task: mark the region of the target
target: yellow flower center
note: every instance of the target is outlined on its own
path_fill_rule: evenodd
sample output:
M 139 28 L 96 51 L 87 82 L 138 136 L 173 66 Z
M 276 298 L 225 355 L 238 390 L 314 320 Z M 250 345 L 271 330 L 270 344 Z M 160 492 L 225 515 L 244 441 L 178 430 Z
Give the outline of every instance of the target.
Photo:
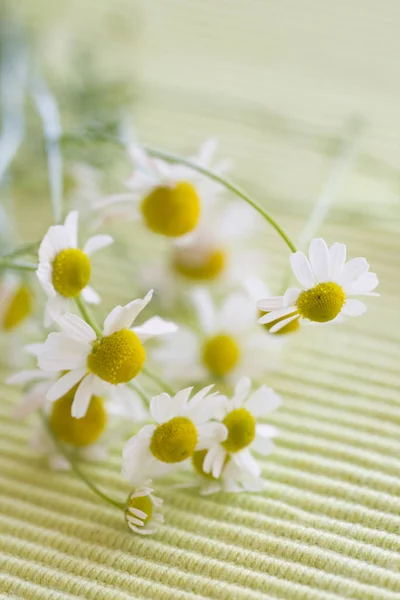
M 71 408 L 77 387 L 76 385 L 64 396 L 53 403 L 50 416 L 50 426 L 57 438 L 64 442 L 74 446 L 81 447 L 93 444 L 101 435 L 106 427 L 107 417 L 102 399 L 96 396 L 92 396 L 86 415 L 83 418 L 77 419 L 71 416 Z
M 56 257 L 53 263 L 52 281 L 55 289 L 60 295 L 69 298 L 77 296 L 87 285 L 90 279 L 91 271 L 91 264 L 88 256 L 82 250 L 73 248 L 69 248 L 61 251 Z
M 193 466 L 197 473 L 208 479 L 215 480 L 217 479 L 210 473 L 206 473 L 203 469 L 203 465 L 205 457 L 207 453 L 207 450 L 199 450 L 194 453 L 192 457 L 192 462 Z M 225 459 L 224 467 L 230 459 L 228 454 Z
M 278 335 L 290 333 L 294 332 L 298 330 L 300 326 L 299 319 L 295 319 L 274 333 L 273 335 Z M 268 331 L 276 324 L 289 317 L 285 316 L 263 325 Z M 268 313 L 263 311 L 259 311 L 260 317 Z
M 198 439 L 197 430 L 194 424 L 187 417 L 176 417 L 163 424 L 158 426 L 153 434 L 150 445 L 150 450 L 157 459 L 163 462 L 170 463 L 178 463 L 193 455 Z
M 304 318 L 317 322 L 327 322 L 335 319 L 340 312 L 345 302 L 346 298 L 345 294 L 341 286 L 333 282 L 321 283 L 309 290 L 302 291 L 296 302 L 299 314 Z
M 221 445 L 229 452 L 237 452 L 248 446 L 253 440 L 255 436 L 256 424 L 254 417 L 248 410 L 244 408 L 236 409 L 227 414 L 223 422 L 229 432 L 227 438 Z
M 240 351 L 237 343 L 233 337 L 225 334 L 219 334 L 205 341 L 203 349 L 203 361 L 210 372 L 217 376 L 223 376 L 229 373 L 238 363 L 240 356 Z
M 224 270 L 226 263 L 226 256 L 224 251 L 220 249 L 214 250 L 201 256 L 191 256 L 192 252 L 181 249 L 175 252 L 173 258 L 173 268 L 181 275 L 192 280 L 212 280 L 217 278 Z
M 146 524 L 151 518 L 153 513 L 153 504 L 149 496 L 141 496 L 139 497 L 132 497 L 128 498 L 126 509 L 127 510 L 130 508 L 139 510 L 147 514 L 143 520 L 141 517 L 137 517 Z M 130 513 L 127 513 L 133 516 L 135 516 Z
M 3 324 L 3 329 L 7 331 L 11 330 L 18 326 L 32 311 L 32 295 L 28 287 L 22 284 L 13 295 L 4 315 Z
M 138 336 L 133 332 L 127 329 L 123 329 L 94 342 L 92 350 L 88 357 L 87 362 L 88 369 L 102 379 L 113 384 L 125 383 L 136 377 L 141 370 L 146 358 L 146 352 Z
M 200 216 L 200 201 L 194 188 L 189 182 L 178 182 L 175 187 L 160 186 L 154 189 L 143 201 L 141 205 L 141 210 L 148 228 L 157 233 L 170 237 L 177 237 L 188 233 L 196 227 Z

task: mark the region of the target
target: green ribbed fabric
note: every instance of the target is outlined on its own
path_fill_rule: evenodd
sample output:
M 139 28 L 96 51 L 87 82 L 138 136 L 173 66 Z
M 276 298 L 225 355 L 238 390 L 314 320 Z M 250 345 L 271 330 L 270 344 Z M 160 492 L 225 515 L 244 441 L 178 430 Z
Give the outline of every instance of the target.
M 251 600 L 274 599 L 299 600 L 395 600 L 400 598 L 400 370 L 398 190 L 391 182 L 398 177 L 395 162 L 397 102 L 394 73 L 381 85 L 381 65 L 389 64 L 398 45 L 398 4 L 366 2 L 321 3 L 311 0 L 270 3 L 257 0 L 116 2 L 122 13 L 133 5 L 142 34 L 135 45 L 142 92 L 136 108 L 136 123 L 143 139 L 171 151 L 194 146 L 208 133 L 221 137 L 223 151 L 234 158 L 238 177 L 271 211 L 295 238 L 331 167 L 329 143 L 338 133 L 345 117 L 361 105 L 372 124 L 363 140 L 358 162 L 321 233 L 330 242 L 346 242 L 349 256 L 366 256 L 379 277 L 381 298 L 368 299 L 368 315 L 337 326 L 311 327 L 297 335 L 282 356 L 283 368 L 266 380 L 283 396 L 284 404 L 271 420 L 280 429 L 276 452 L 261 463 L 268 488 L 261 494 L 226 495 L 200 498 L 194 489 L 173 489 L 169 481 L 156 488 L 165 501 L 166 524 L 154 537 L 146 538 L 129 534 L 119 512 L 104 504 L 70 474 L 52 474 L 27 445 L 34 419 L 27 423 L 14 422 L 11 415 L 19 393 L 1 385 L 0 412 L 0 597 L 39 600 L 80 598 L 102 600 L 148 599 L 153 600 Z M 133 261 L 140 262 L 133 246 L 125 252 L 117 251 L 96 267 L 95 285 L 105 298 L 105 309 L 131 299 L 126 285 Z M 260 233 L 260 247 L 266 252 L 269 286 L 276 293 L 288 258 L 287 248 L 267 225 Z M 119 476 L 121 443 L 114 446 L 109 463 L 87 467 L 94 480 L 111 495 L 123 498 L 129 489 Z M 24 229 L 30 240 L 41 235 L 46 224 L 31 205 L 26 207 Z M 376 44 L 377 61 L 363 62 L 373 31 L 388 46 L 387 54 Z M 120 66 L 121 76 L 131 76 L 126 55 Z M 117 69 L 115 56 L 109 64 L 103 47 L 104 65 Z M 367 6 L 368 23 L 359 19 Z

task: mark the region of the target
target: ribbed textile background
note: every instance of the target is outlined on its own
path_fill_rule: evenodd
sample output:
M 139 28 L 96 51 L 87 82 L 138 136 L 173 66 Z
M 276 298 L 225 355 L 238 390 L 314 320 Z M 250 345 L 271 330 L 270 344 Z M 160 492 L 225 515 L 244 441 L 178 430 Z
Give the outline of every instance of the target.
M 178 151 L 201 141 L 208 132 L 221 138 L 223 151 L 233 156 L 240 181 L 256 194 L 295 238 L 331 167 L 330 141 L 340 133 L 345 117 L 359 109 L 367 124 L 358 162 L 321 233 L 329 241 L 347 242 L 349 256 L 367 256 L 373 270 L 379 274 L 381 298 L 370 298 L 368 315 L 341 325 L 306 329 L 296 336 L 284 355 L 282 370 L 267 379 L 283 396 L 284 404 L 271 421 L 281 429 L 276 452 L 261 463 L 268 488 L 261 494 L 226 495 L 199 498 L 195 490 L 173 489 L 168 481 L 157 488 L 165 500 L 166 524 L 154 537 L 144 538 L 128 533 L 118 511 L 102 503 L 71 474 L 52 474 L 27 446 L 32 423 L 16 423 L 11 414 L 19 394 L 1 385 L 0 413 L 0 597 L 48 600 L 75 598 L 103 600 L 145 599 L 286 600 L 394 600 L 400 598 L 400 390 L 399 259 L 400 248 L 397 157 L 400 127 L 398 118 L 399 82 L 389 62 L 398 50 L 398 3 L 290 1 L 285 2 L 173 0 L 169 2 L 134 3 L 141 29 L 136 58 L 143 87 L 135 112 L 141 138 Z M 131 248 L 119 260 L 107 259 L 96 269 L 97 287 L 106 296 L 106 306 L 129 299 L 123 285 L 129 275 Z M 282 242 L 266 224 L 259 243 L 266 253 L 270 286 L 276 290 L 289 255 Z M 114 448 L 109 463 L 87 467 L 96 482 L 111 494 L 123 497 L 128 489 L 119 476 L 121 443 Z M 27 206 L 24 228 L 29 240 L 46 228 L 32 206 Z M 121 10 L 129 3 L 117 2 Z

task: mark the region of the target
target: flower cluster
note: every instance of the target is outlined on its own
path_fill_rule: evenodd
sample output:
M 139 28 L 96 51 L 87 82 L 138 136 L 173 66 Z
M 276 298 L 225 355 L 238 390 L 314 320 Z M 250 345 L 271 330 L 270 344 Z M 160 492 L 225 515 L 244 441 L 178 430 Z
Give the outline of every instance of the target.
M 262 467 L 256 458 L 271 455 L 278 431 L 267 419 L 282 403 L 279 395 L 263 383 L 267 374 L 279 366 L 279 355 L 286 340 L 308 323 L 323 324 L 363 314 L 367 307 L 356 296 L 372 296 L 379 281 L 363 257 L 346 261 L 346 245 L 335 242 L 329 248 L 323 239 L 311 240 L 308 259 L 302 251 L 292 251 L 289 265 L 301 287 L 290 287 L 278 296 L 271 296 L 259 268 L 265 262 L 250 245 L 259 225 L 256 212 L 242 201 L 249 198 L 224 178 L 228 161 L 214 162 L 216 143 L 208 141 L 192 159 L 179 159 L 130 145 L 127 152 L 134 169 L 123 192 L 105 197 L 93 182 L 85 186 L 85 208 L 69 212 L 63 224 L 51 225 L 38 247 L 38 263 L 31 265 L 7 259 L 2 268 L 8 268 L 0 284 L 0 327 L 5 333 L 17 328 L 32 311 L 33 285 L 27 274 L 21 277 L 14 274 L 34 269 L 46 300 L 40 321 L 48 332 L 25 349 L 37 365 L 11 374 L 7 383 L 24 387 L 23 399 L 14 412 L 17 419 L 38 411 L 42 419 L 31 443 L 56 468 L 67 468 L 72 464 L 79 475 L 81 460 L 106 460 L 108 447 L 123 438 L 122 474 L 132 489 L 125 504 L 108 497 L 92 483 L 90 488 L 124 512 L 127 525 L 134 533 L 151 534 L 163 521 L 162 500 L 153 494 L 152 480 L 191 470 L 182 485 L 197 485 L 201 494 L 248 491 L 263 491 Z M 78 234 L 79 214 L 89 217 L 89 226 L 117 226 L 119 221 L 137 221 L 132 225 L 162 239 L 164 251 L 155 257 L 138 248 L 146 268 L 125 278 L 124 294 L 147 286 L 142 297 L 112 308 L 100 328 L 87 305 L 101 303 L 100 295 L 91 287 L 93 255 L 114 243 L 110 234 L 97 233 L 80 246 Z M 223 192 L 228 189 L 242 198 L 225 206 Z M 163 317 L 153 313 L 153 291 Z M 84 180 L 90 168 L 80 168 L 76 171 Z M 292 250 L 294 244 L 277 228 Z M 259 206 L 258 211 L 273 222 Z

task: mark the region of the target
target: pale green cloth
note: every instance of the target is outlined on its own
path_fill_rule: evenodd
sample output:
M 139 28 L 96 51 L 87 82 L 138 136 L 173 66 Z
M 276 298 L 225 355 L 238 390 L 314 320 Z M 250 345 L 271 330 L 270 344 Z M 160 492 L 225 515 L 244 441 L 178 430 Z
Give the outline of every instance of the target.
M 15 423 L 11 413 L 19 397 L 15 391 L 2 386 L 0 416 L 0 588 L 3 596 L 35 600 L 79 597 L 100 600 L 145 598 L 157 600 L 207 598 L 234 600 L 284 598 L 288 600 L 395 599 L 400 597 L 399 551 L 400 547 L 400 440 L 399 217 L 395 154 L 399 139 L 398 100 L 399 82 L 393 58 L 398 52 L 399 5 L 395 2 L 346 2 L 324 3 L 315 1 L 170 1 L 101 3 L 83 2 L 78 5 L 93 10 L 93 24 L 86 18 L 87 27 L 107 27 L 112 4 L 119 23 L 130 18 L 139 37 L 132 40 L 132 61 L 144 85 L 135 115 L 141 137 L 169 150 L 182 150 L 197 144 L 209 133 L 221 138 L 224 152 L 234 157 L 238 177 L 274 214 L 294 238 L 329 172 L 328 137 L 338 135 L 345 116 L 360 111 L 370 124 L 362 141 L 360 159 L 322 233 L 329 242 L 347 242 L 349 257 L 366 256 L 379 277 L 381 298 L 368 299 L 369 314 L 341 325 L 303 329 L 283 357 L 283 370 L 267 379 L 283 396 L 284 404 L 271 421 L 281 429 L 275 454 L 261 462 L 267 487 L 263 494 L 219 495 L 201 499 L 195 490 L 172 489 L 169 483 L 157 487 L 165 502 L 166 525 L 151 539 L 129 534 L 118 511 L 102 503 L 71 474 L 51 474 L 27 445 L 33 423 Z M 259 237 L 268 258 L 271 290 L 276 293 L 288 258 L 288 250 L 267 223 Z M 123 498 L 128 489 L 119 476 L 121 444 L 115 446 L 109 464 L 87 468 L 97 483 L 114 496 Z M 106 297 L 107 305 L 128 300 L 122 273 L 129 274 L 129 260 L 117 270 L 115 262 L 104 260 L 113 270 L 96 272 L 98 287 Z M 98 62 L 128 78 L 134 70 L 125 53 L 120 63 L 102 47 Z M 74 3 L 65 3 L 51 19 L 57 23 Z M 125 50 L 130 47 L 127 29 L 121 34 Z M 39 235 L 44 229 L 38 218 L 34 224 Z

